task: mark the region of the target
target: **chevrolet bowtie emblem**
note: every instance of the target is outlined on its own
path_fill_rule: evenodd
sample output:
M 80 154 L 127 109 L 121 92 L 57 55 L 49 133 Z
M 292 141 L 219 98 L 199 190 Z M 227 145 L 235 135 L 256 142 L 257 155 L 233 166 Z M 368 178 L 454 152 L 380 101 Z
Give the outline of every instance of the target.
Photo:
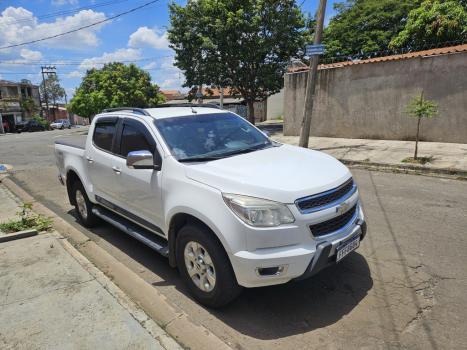
M 345 202 L 343 203 L 342 203 L 336 207 L 336 213 L 339 215 L 341 215 L 348 211 L 350 204 Z

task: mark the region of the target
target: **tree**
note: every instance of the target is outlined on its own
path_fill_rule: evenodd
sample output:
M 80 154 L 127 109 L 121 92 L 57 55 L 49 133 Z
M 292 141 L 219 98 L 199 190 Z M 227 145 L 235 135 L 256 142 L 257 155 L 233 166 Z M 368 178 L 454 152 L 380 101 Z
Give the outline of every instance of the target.
M 38 109 L 33 99 L 31 98 L 22 98 L 20 101 L 20 105 L 22 110 L 28 115 L 30 116 L 34 114 Z
M 64 88 L 60 86 L 59 80 L 56 74 L 51 74 L 46 77 L 42 82 L 39 89 L 41 97 L 41 101 L 47 101 L 48 105 L 55 105 L 64 98 L 65 94 Z M 47 111 L 47 118 L 49 115 L 49 111 Z M 54 111 L 54 118 L 55 116 L 55 108 Z
M 421 47 L 428 45 L 450 41 L 464 40 L 467 35 L 467 0 L 463 4 L 458 0 L 449 0 L 445 1 L 439 0 L 425 0 L 419 7 L 411 11 L 404 29 L 391 41 L 391 47 Z
M 139 68 L 134 64 L 126 65 L 122 63 L 115 62 L 107 64 L 101 69 L 94 69 L 88 70 L 70 103 L 70 110 L 76 114 L 90 119 L 96 114 L 107 108 L 127 106 L 145 108 L 154 106 L 165 101 L 164 96 L 160 93 L 159 88 L 156 84 L 151 84 L 151 76 L 146 72 Z
M 348 56 L 364 53 L 387 50 L 390 42 L 405 26 L 409 12 L 418 7 L 422 0 L 348 0 L 345 2 L 335 3 L 334 8 L 337 13 L 330 21 L 324 32 L 323 41 L 326 46 L 326 54 L 325 58 L 330 58 L 343 55 Z
M 420 95 L 413 98 L 409 103 L 407 107 L 407 114 L 412 117 L 417 117 L 417 125 L 416 140 L 414 156 L 414 160 L 417 160 L 418 154 L 418 146 L 420 127 L 421 122 L 422 118 L 431 118 L 437 115 L 438 111 L 437 104 L 433 101 L 424 98 L 423 90 Z
M 304 17 L 294 0 L 271 0 L 267 1 L 235 0 L 200 0 L 189 1 L 185 7 L 172 3 L 170 7 L 171 26 L 168 30 L 171 47 L 176 52 L 175 65 L 185 73 L 186 80 L 184 86 L 189 87 L 204 85 L 215 87 L 230 87 L 234 93 L 239 93 L 245 100 L 248 106 L 250 122 L 254 123 L 254 110 L 253 105 L 255 101 L 262 101 L 282 88 L 283 84 L 283 75 L 286 70 L 288 60 L 304 47 L 305 25 Z

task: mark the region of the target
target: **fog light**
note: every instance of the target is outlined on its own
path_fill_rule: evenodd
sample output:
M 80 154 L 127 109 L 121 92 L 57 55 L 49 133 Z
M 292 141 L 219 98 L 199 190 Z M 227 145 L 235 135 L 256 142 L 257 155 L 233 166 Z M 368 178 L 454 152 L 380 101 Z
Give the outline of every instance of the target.
M 261 268 L 257 268 L 256 271 L 259 276 L 266 277 L 275 276 L 279 276 L 285 273 L 288 265 L 282 265 L 280 266 L 271 267 Z

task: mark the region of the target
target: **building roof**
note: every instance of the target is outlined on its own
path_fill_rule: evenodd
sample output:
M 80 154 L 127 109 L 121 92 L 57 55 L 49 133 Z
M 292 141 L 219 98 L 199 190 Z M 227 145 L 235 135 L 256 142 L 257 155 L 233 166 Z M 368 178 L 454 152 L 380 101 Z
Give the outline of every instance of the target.
M 178 90 L 160 90 L 161 93 L 165 96 L 167 100 L 182 99 L 183 99 L 185 95 L 183 94 Z
M 349 61 L 345 61 L 336 63 L 326 64 L 319 65 L 319 69 L 327 69 L 338 68 L 352 65 L 373 63 L 391 61 L 395 61 L 414 58 L 421 57 L 425 57 L 436 56 L 459 53 L 463 52 L 467 52 L 467 44 L 460 45 L 426 50 L 411 52 L 403 54 L 372 58 L 368 59 Z

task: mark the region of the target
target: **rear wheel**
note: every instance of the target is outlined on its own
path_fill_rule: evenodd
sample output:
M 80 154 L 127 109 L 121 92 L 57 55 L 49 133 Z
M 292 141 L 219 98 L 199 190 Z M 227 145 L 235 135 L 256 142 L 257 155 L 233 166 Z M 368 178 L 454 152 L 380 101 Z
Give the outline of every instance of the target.
M 99 218 L 92 213 L 93 204 L 89 200 L 87 196 L 86 192 L 82 184 L 78 180 L 73 186 L 73 192 L 76 212 L 79 220 L 84 226 L 88 227 L 92 227 L 96 226 L 99 222 Z
M 206 306 L 215 308 L 223 306 L 234 300 L 240 293 L 242 289 L 237 282 L 229 260 L 221 244 L 214 238 L 209 230 L 201 225 L 190 223 L 181 228 L 177 236 L 176 252 L 177 264 L 181 275 L 184 281 L 197 301 Z

